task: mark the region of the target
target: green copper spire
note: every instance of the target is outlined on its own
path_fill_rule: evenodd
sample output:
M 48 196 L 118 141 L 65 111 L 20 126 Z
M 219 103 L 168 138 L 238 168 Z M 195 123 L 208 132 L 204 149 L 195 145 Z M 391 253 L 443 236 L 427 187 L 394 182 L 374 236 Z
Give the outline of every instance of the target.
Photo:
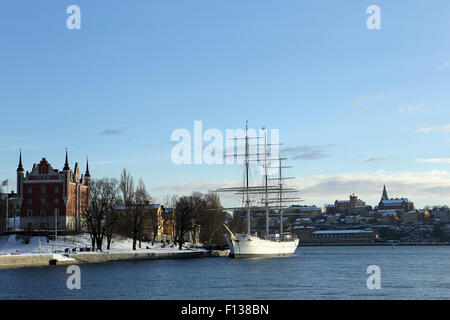
M 383 192 L 381 200 L 387 200 L 389 199 L 387 193 L 385 185 L 384 184 Z

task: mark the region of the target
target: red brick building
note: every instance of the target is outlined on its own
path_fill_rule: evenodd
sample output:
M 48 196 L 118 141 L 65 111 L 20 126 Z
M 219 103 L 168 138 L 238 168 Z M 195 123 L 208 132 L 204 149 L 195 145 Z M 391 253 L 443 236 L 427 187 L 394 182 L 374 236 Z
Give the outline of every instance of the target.
M 36 229 L 45 230 L 54 229 L 56 221 L 59 230 L 80 230 L 82 213 L 86 205 L 89 187 L 91 179 L 87 162 L 85 174 L 80 174 L 78 163 L 76 163 L 73 171 L 69 168 L 67 150 L 66 153 L 65 165 L 62 171 L 53 168 L 44 157 L 39 164 L 33 164 L 32 171 L 25 174 L 22 164 L 22 156 L 20 152 L 19 164 L 17 171 L 17 195 L 20 208 L 20 228 L 25 229 Z
M 350 195 L 350 199 L 348 200 L 336 200 L 334 204 L 335 205 L 328 205 L 326 208 L 326 213 L 329 214 L 334 214 L 338 213 L 345 214 L 353 214 L 357 211 L 366 206 L 365 202 L 359 199 L 358 198 L 358 197 L 354 195 Z

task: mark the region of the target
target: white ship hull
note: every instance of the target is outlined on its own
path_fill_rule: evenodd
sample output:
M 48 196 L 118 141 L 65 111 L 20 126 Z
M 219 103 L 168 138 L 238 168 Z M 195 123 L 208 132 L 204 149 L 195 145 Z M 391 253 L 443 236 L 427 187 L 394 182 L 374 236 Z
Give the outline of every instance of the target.
M 298 239 L 280 241 L 263 239 L 261 238 L 245 234 L 235 234 L 231 235 L 225 235 L 230 249 L 230 257 L 237 258 L 267 257 L 284 256 L 288 256 L 293 255 L 299 243 Z

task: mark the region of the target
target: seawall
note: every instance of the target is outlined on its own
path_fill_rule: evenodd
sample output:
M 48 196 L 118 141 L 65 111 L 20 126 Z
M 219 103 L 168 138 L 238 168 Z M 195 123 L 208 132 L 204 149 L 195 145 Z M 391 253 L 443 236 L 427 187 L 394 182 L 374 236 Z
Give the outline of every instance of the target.
M 312 246 L 446 246 L 450 245 L 450 242 L 435 242 L 431 243 L 415 242 L 409 242 L 389 243 L 383 242 L 371 243 L 349 242 L 345 243 L 327 242 L 316 242 L 304 243 L 300 242 L 299 246 L 301 247 Z
M 98 263 L 112 261 L 137 260 L 148 260 L 169 259 L 192 258 L 218 257 L 227 256 L 229 252 L 225 251 L 216 250 L 200 251 L 187 251 L 172 252 L 162 253 L 153 252 L 137 253 L 87 253 L 69 254 L 69 257 L 75 259 L 77 263 Z
M 211 257 L 223 257 L 228 256 L 229 251 L 219 250 L 194 251 L 186 250 L 185 251 L 163 252 L 150 252 L 128 253 L 85 253 L 69 254 L 68 256 L 74 260 L 63 260 L 56 261 L 56 265 L 69 264 L 94 263 L 99 263 L 113 261 L 147 260 L 170 259 L 204 258 Z M 0 256 L 0 269 L 10 268 L 27 267 L 49 266 L 52 260 L 54 263 L 54 258 L 52 254 L 41 255 L 37 254 L 33 255 L 10 255 Z
M 41 255 L 35 254 L 37 255 L 10 255 L 0 256 L 0 268 L 12 268 L 19 267 L 34 266 L 38 266 L 49 265 L 49 261 L 54 258 L 52 254 L 45 255 Z

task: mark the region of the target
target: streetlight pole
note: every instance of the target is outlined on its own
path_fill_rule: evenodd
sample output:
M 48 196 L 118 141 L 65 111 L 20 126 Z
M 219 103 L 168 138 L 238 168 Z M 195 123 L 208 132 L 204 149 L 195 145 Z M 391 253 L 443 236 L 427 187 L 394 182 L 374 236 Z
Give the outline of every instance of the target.
M 57 221 L 58 217 L 57 216 L 58 211 L 56 208 L 55 213 L 55 253 L 57 250 Z
M 8 187 L 9 183 L 7 179 L 7 184 L 6 189 L 7 187 L 6 198 L 6 219 L 5 232 L 9 231 L 8 230 L 8 207 L 9 207 L 8 205 L 9 191 Z

